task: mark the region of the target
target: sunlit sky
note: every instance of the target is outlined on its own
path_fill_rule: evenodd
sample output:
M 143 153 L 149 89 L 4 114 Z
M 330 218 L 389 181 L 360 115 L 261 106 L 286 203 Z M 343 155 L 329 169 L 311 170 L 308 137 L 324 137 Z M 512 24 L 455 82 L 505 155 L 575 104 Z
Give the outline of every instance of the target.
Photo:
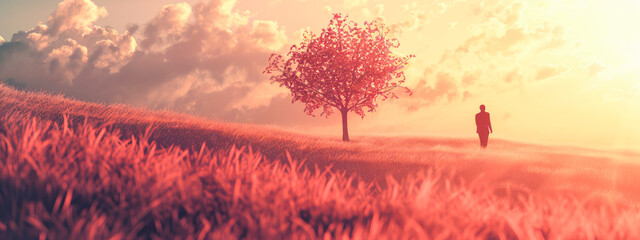
M 612 148 L 640 149 L 640 32 L 636 26 L 640 21 L 640 0 L 595 1 L 573 0 L 512 1 L 508 0 L 466 1 L 354 0 L 261 0 L 179 1 L 67 0 L 63 2 L 44 0 L 2 0 L 0 4 L 0 34 L 6 43 L 0 47 L 0 80 L 11 79 L 12 84 L 63 93 L 82 100 L 112 103 L 117 102 L 157 109 L 170 109 L 220 120 L 275 125 L 286 128 L 341 136 L 339 116 L 311 118 L 303 113 L 301 104 L 291 104 L 287 90 L 271 84 L 262 71 L 271 52 L 285 53 L 289 46 L 300 42 L 301 33 L 306 29 L 317 32 L 327 25 L 332 13 L 341 12 L 358 22 L 380 18 L 391 28 L 401 44 L 399 52 L 417 56 L 406 70 L 408 86 L 415 95 L 381 103 L 378 110 L 361 119 L 353 113 L 350 119 L 350 134 L 355 141 L 359 135 L 418 135 L 475 138 L 474 116 L 480 104 L 485 104 L 492 117 L 493 137 L 536 143 Z M 28 48 L 7 44 L 11 40 L 27 43 Z

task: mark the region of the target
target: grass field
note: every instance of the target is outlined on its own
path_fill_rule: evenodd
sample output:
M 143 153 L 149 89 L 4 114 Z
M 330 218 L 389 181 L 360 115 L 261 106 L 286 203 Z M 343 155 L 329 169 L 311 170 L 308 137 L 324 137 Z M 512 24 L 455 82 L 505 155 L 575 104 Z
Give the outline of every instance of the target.
M 476 140 L 423 137 L 395 137 L 353 136 L 352 142 L 344 143 L 337 137 L 312 136 L 264 126 L 217 122 L 170 112 L 149 111 L 120 105 L 108 106 L 72 100 L 59 96 L 18 91 L 0 85 L 0 238 L 5 239 L 149 239 L 291 238 L 308 239 L 326 238 L 373 239 L 640 239 L 640 199 L 638 153 L 528 144 L 492 139 L 488 150 L 479 149 Z

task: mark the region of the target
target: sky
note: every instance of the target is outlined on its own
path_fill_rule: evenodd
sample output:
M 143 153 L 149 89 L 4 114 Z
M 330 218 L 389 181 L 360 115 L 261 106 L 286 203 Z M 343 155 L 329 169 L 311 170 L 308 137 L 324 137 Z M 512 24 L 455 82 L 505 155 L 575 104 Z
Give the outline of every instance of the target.
M 474 115 L 484 103 L 491 114 L 494 133 L 491 137 L 545 144 L 640 150 L 640 33 L 636 25 L 640 20 L 640 0 L 562 0 L 519 1 L 515 0 L 439 0 L 435 1 L 389 0 L 242 0 L 180 1 L 165 0 L 143 1 L 101 0 L 2 0 L 0 4 L 0 64 L 0 80 L 15 86 L 61 93 L 80 100 L 108 103 L 122 103 L 154 109 L 168 109 L 223 121 L 274 125 L 293 130 L 341 136 L 340 118 L 336 115 L 315 118 L 305 114 L 301 103 L 292 104 L 289 91 L 269 82 L 269 76 L 262 73 L 271 53 L 285 54 L 291 45 L 300 43 L 303 31 L 320 32 L 328 23 L 333 13 L 344 13 L 357 22 L 379 19 L 387 25 L 401 44 L 398 53 L 417 55 L 405 70 L 407 85 L 415 94 L 383 102 L 376 111 L 361 118 L 354 113 L 348 118 L 352 141 L 363 135 L 403 135 L 475 138 Z

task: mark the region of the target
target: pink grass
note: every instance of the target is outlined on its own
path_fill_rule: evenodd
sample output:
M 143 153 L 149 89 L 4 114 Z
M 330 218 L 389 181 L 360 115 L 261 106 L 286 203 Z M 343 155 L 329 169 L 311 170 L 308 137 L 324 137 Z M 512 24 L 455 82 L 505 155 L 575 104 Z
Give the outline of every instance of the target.
M 321 147 L 340 152 L 338 160 L 358 153 L 366 142 L 344 145 L 340 142 L 320 139 L 296 140 L 305 136 L 284 132 L 280 138 L 294 138 L 290 142 L 264 137 L 267 141 L 255 147 L 235 147 L 243 142 L 255 145 L 255 138 L 266 131 L 257 127 L 210 122 L 169 112 L 148 112 L 123 106 L 111 107 L 84 103 L 41 94 L 19 92 L 0 86 L 0 171 L 0 238 L 95 239 L 232 239 L 236 238 L 353 239 L 640 239 L 640 211 L 635 205 L 613 199 L 563 194 L 553 194 L 492 179 L 459 177 L 436 156 L 432 167 L 425 167 L 400 177 L 392 175 L 371 180 L 341 168 L 314 167 L 297 158 L 283 148 L 291 147 L 296 156 L 303 156 L 300 144 L 306 144 L 309 150 L 328 158 L 327 152 L 319 151 Z M 162 139 L 162 132 L 178 129 L 192 133 L 197 139 L 199 132 L 224 124 L 215 131 L 222 136 L 209 146 L 206 141 L 179 146 Z M 264 157 L 257 149 L 281 153 L 267 153 L 272 157 Z

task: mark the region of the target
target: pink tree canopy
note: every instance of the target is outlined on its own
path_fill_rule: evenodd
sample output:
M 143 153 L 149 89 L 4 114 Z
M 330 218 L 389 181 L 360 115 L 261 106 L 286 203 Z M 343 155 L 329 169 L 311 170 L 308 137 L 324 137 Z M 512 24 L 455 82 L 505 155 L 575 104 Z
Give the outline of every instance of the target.
M 404 69 L 408 62 L 415 55 L 399 56 L 391 50 L 400 46 L 397 39 L 388 37 L 389 31 L 385 25 L 376 21 L 366 22 L 361 26 L 339 14 L 334 14 L 327 27 L 322 29 L 322 33 L 318 36 L 310 32 L 306 32 L 302 43 L 292 46 L 286 57 L 279 54 L 272 54 L 264 73 L 272 74 L 271 81 L 289 89 L 293 97 L 292 102 L 299 101 L 305 103 L 305 112 L 313 117 L 316 110 L 321 109 L 321 115 L 330 116 L 334 108 L 340 111 L 342 115 L 343 131 L 343 141 L 349 141 L 347 126 L 347 113 L 352 111 L 364 119 L 365 111 L 371 112 L 375 110 L 379 99 L 398 98 L 393 90 L 397 88 L 405 88 L 407 93 L 411 94 L 410 90 L 402 85 L 405 81 Z

